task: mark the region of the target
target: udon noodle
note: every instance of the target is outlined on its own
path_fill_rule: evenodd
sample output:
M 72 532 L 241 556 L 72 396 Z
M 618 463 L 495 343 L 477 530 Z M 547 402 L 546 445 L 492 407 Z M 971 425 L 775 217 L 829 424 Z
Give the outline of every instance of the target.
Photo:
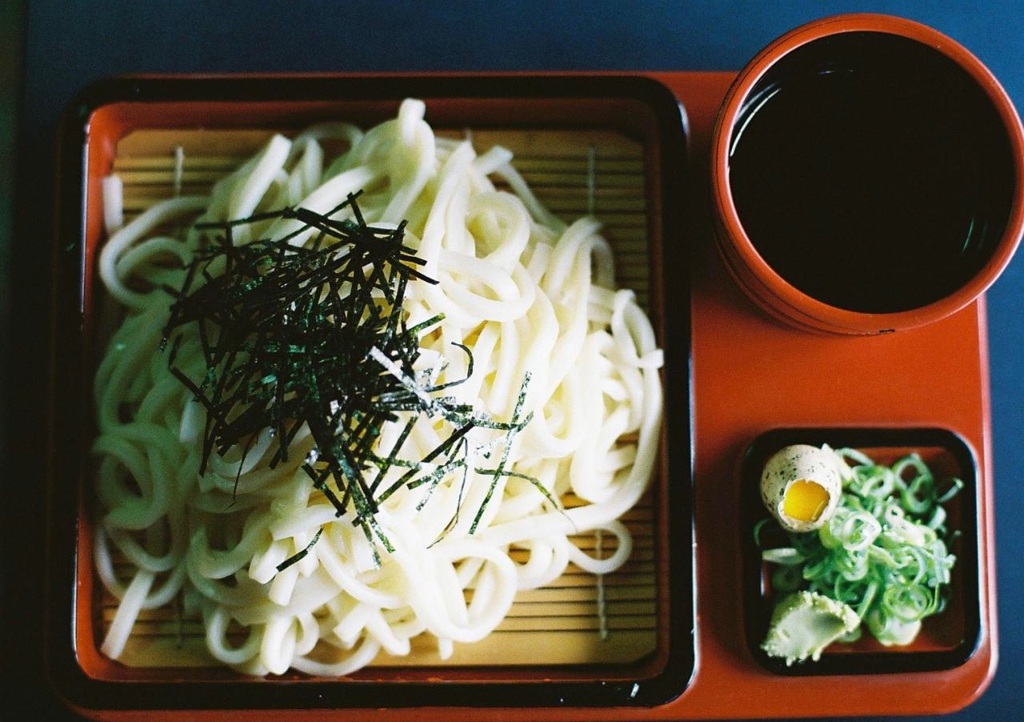
M 348 124 L 322 124 L 288 139 L 278 134 L 206 196 L 163 200 L 112 234 L 98 260 L 103 286 L 124 310 L 95 375 L 98 522 L 94 548 L 100 579 L 119 602 L 101 648 L 112 659 L 121 655 L 140 611 L 173 604 L 202 617 L 209 654 L 246 674 L 348 675 L 382 654 L 408 655 L 412 638 L 429 634 L 443 658 L 458 644 L 481 640 L 503 621 L 518 590 L 538 588 L 558 578 L 570 564 L 597 575 L 615 571 L 631 554 L 631 537 L 620 517 L 638 502 L 652 478 L 662 421 L 661 354 L 648 319 L 629 290 L 616 290 L 612 253 L 593 217 L 566 224 L 544 209 L 511 165 L 511 154 L 498 146 L 478 155 L 470 141 L 439 138 L 424 119 L 425 104 L 407 99 L 396 117 L 364 132 Z M 502 442 L 491 428 L 474 428 L 473 453 L 488 455 L 503 442 L 511 471 L 496 480 L 469 465 L 468 481 L 453 472 L 431 490 L 404 488 L 383 502 L 375 518 L 394 550 L 386 553 L 315 489 L 302 465 L 312 445 L 308 432 L 296 435 L 287 463 L 268 464 L 274 439 L 268 429 L 248 448 L 213 454 L 200 474 L 204 408 L 171 371 L 162 340 L 172 298 L 163 289 L 181 286 L 185 268 L 205 239 L 195 223 L 246 218 L 270 209 L 302 207 L 326 214 L 357 192 L 364 220 L 385 229 L 406 221 L 405 241 L 423 262 L 423 273 L 438 283 L 409 283 L 403 306 L 410 324 L 444 315 L 420 340 L 420 363 L 438 379 L 466 379 L 445 392 L 498 420 L 508 420 L 518 403 L 531 420 L 515 437 Z M 424 415 L 416 421 L 402 453 L 424 455 L 450 430 L 447 420 Z M 186 325 L 176 335 L 175 364 L 201 378 L 206 370 L 197 330 Z M 295 220 L 276 218 L 237 227 L 235 244 L 296 232 Z M 572 536 L 603 534 L 606 558 L 579 549 Z M 380 444 L 393 442 L 402 425 L 380 429 Z M 324 157 L 332 144 L 343 148 L 334 160 Z M 290 242 L 309 242 L 310 233 L 301 233 Z

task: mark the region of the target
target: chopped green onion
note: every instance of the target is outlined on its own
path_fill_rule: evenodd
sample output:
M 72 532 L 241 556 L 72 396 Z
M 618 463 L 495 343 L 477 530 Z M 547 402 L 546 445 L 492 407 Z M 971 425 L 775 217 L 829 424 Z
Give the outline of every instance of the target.
M 918 454 L 907 455 L 889 467 L 874 463 L 865 453 L 856 450 L 844 449 L 836 452 L 845 463 L 844 487 L 839 506 L 830 521 L 814 532 L 784 532 L 790 545 L 764 549 L 764 527 L 773 520 L 760 521 L 754 532 L 765 561 L 777 566 L 771 577 L 772 589 L 778 594 L 804 590 L 820 594 L 852 607 L 870 632 L 883 644 L 907 644 L 914 638 L 922 620 L 942 610 L 956 557 L 949 552 L 945 505 L 964 484 L 955 478 L 948 489 L 940 492 L 933 473 Z

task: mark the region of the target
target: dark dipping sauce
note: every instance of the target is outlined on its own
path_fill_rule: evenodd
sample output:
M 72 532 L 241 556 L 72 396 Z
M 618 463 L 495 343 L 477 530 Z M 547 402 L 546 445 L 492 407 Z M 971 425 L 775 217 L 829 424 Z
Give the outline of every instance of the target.
M 1004 124 L 985 92 L 957 64 L 920 42 L 878 32 L 850 32 L 810 42 L 785 56 L 755 85 L 739 115 L 730 140 L 729 183 L 740 222 L 757 252 L 783 279 L 804 293 L 831 306 L 856 312 L 889 313 L 918 308 L 945 297 L 970 280 L 988 261 L 1008 222 L 1015 184 L 1011 147 Z

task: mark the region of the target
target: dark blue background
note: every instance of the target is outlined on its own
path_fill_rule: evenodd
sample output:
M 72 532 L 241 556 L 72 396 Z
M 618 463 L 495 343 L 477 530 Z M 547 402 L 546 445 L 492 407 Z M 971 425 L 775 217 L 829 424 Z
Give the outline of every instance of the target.
M 4 74 L 20 81 L 16 168 L 3 164 L 0 261 L 6 377 L 15 381 L 6 392 L 8 451 L 0 502 L 6 514 L 42 518 L 41 475 L 35 462 L 46 452 L 30 429 L 42 396 L 26 379 L 36 379 L 44 341 L 37 325 L 46 300 L 47 247 L 51 220 L 53 138 L 59 113 L 72 96 L 92 79 L 121 72 L 455 70 L 736 70 L 769 40 L 804 21 L 838 12 L 879 10 L 930 24 L 970 48 L 1000 78 L 1019 108 L 1024 108 L 1024 2 L 666 2 L 566 2 L 529 0 L 521 2 L 259 2 L 195 0 L 177 2 L 37 0 L 23 8 L 23 34 L 18 35 L 18 4 L 6 5 L 1 15 Z M 1024 446 L 1021 442 L 1024 423 L 1024 254 L 1020 254 L 988 295 L 996 502 L 1001 661 L 991 689 L 977 702 L 955 716 L 957 720 L 1023 719 L 1020 684 L 1024 681 L 1024 571 L 1018 546 L 1024 538 Z M 0 618 L 4 631 L 4 715 L 9 719 L 51 719 L 58 713 L 38 679 L 39 576 L 32 561 L 39 558 L 38 540 L 15 538 L 4 531 L 3 605 Z M 6 222 L 12 186 L 15 212 L 13 232 Z M 4 90 L 0 112 L 8 112 L 12 91 Z M 12 142 L 4 137 L 2 159 Z M 15 294 L 5 292 L 13 279 Z

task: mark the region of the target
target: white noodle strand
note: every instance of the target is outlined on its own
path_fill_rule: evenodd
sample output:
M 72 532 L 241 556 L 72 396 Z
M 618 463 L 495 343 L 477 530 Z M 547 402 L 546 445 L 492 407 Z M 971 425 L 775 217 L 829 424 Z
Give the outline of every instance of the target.
M 470 140 L 438 139 L 425 121 L 422 101 L 405 101 L 396 117 L 364 132 L 348 124 L 320 124 L 289 140 L 279 135 L 203 197 L 182 196 L 160 202 L 124 227 L 109 221 L 112 236 L 99 256 L 99 277 L 124 311 L 96 374 L 98 499 L 101 510 L 94 547 L 98 577 L 119 603 L 102 648 L 106 655 L 121 656 L 140 611 L 178 598 L 181 608 L 202 614 L 209 656 L 245 674 L 350 675 L 382 654 L 407 656 L 415 636 L 430 635 L 441 658 L 490 634 L 508 614 L 518 591 L 552 583 L 571 565 L 598 576 L 600 635 L 608 632 L 602 576 L 622 566 L 632 551 L 631 533 L 619 519 L 641 499 L 653 474 L 662 425 L 661 357 L 650 322 L 630 291 L 615 289 L 612 250 L 591 216 L 566 225 L 544 208 L 512 165 L 512 153 L 499 147 L 478 155 Z M 179 282 L 203 235 L 185 222 L 225 222 L 292 205 L 325 214 L 341 207 L 352 193 L 367 223 L 388 229 L 405 220 L 405 241 L 426 264 L 420 270 L 439 283 L 409 283 L 403 308 L 409 325 L 444 316 L 421 336 L 417 370 L 438 384 L 462 380 L 444 393 L 501 422 L 531 420 L 514 435 L 481 425 L 466 435 L 467 472 L 442 468 L 435 484 L 400 489 L 380 505 L 375 521 L 395 550 L 387 553 L 314 487 L 301 465 L 315 447 L 308 427 L 299 430 L 284 462 L 272 464 L 277 446 L 271 431 L 255 435 L 248 445 L 210 456 L 203 476 L 199 472 L 205 410 L 170 372 L 161 341 L 171 299 L 160 289 Z M 435 399 L 377 348 L 369 360 L 419 394 L 428 413 L 416 418 L 399 457 L 411 463 L 423 458 L 454 431 Z M 302 245 L 314 235 L 297 218 L 278 218 L 234 227 L 234 243 L 271 237 Z M 175 365 L 196 380 L 206 373 L 203 346 L 194 325 L 174 331 Z M 380 428 L 377 454 L 386 455 L 398 440 L 405 419 Z M 408 468 L 398 464 L 377 480 L 386 489 Z M 577 547 L 575 536 L 597 540 L 593 556 Z M 183 174 L 184 149 L 176 153 L 175 192 Z M 596 190 L 590 182 L 587 203 L 594 206 Z M 107 198 L 112 217 L 119 201 Z

